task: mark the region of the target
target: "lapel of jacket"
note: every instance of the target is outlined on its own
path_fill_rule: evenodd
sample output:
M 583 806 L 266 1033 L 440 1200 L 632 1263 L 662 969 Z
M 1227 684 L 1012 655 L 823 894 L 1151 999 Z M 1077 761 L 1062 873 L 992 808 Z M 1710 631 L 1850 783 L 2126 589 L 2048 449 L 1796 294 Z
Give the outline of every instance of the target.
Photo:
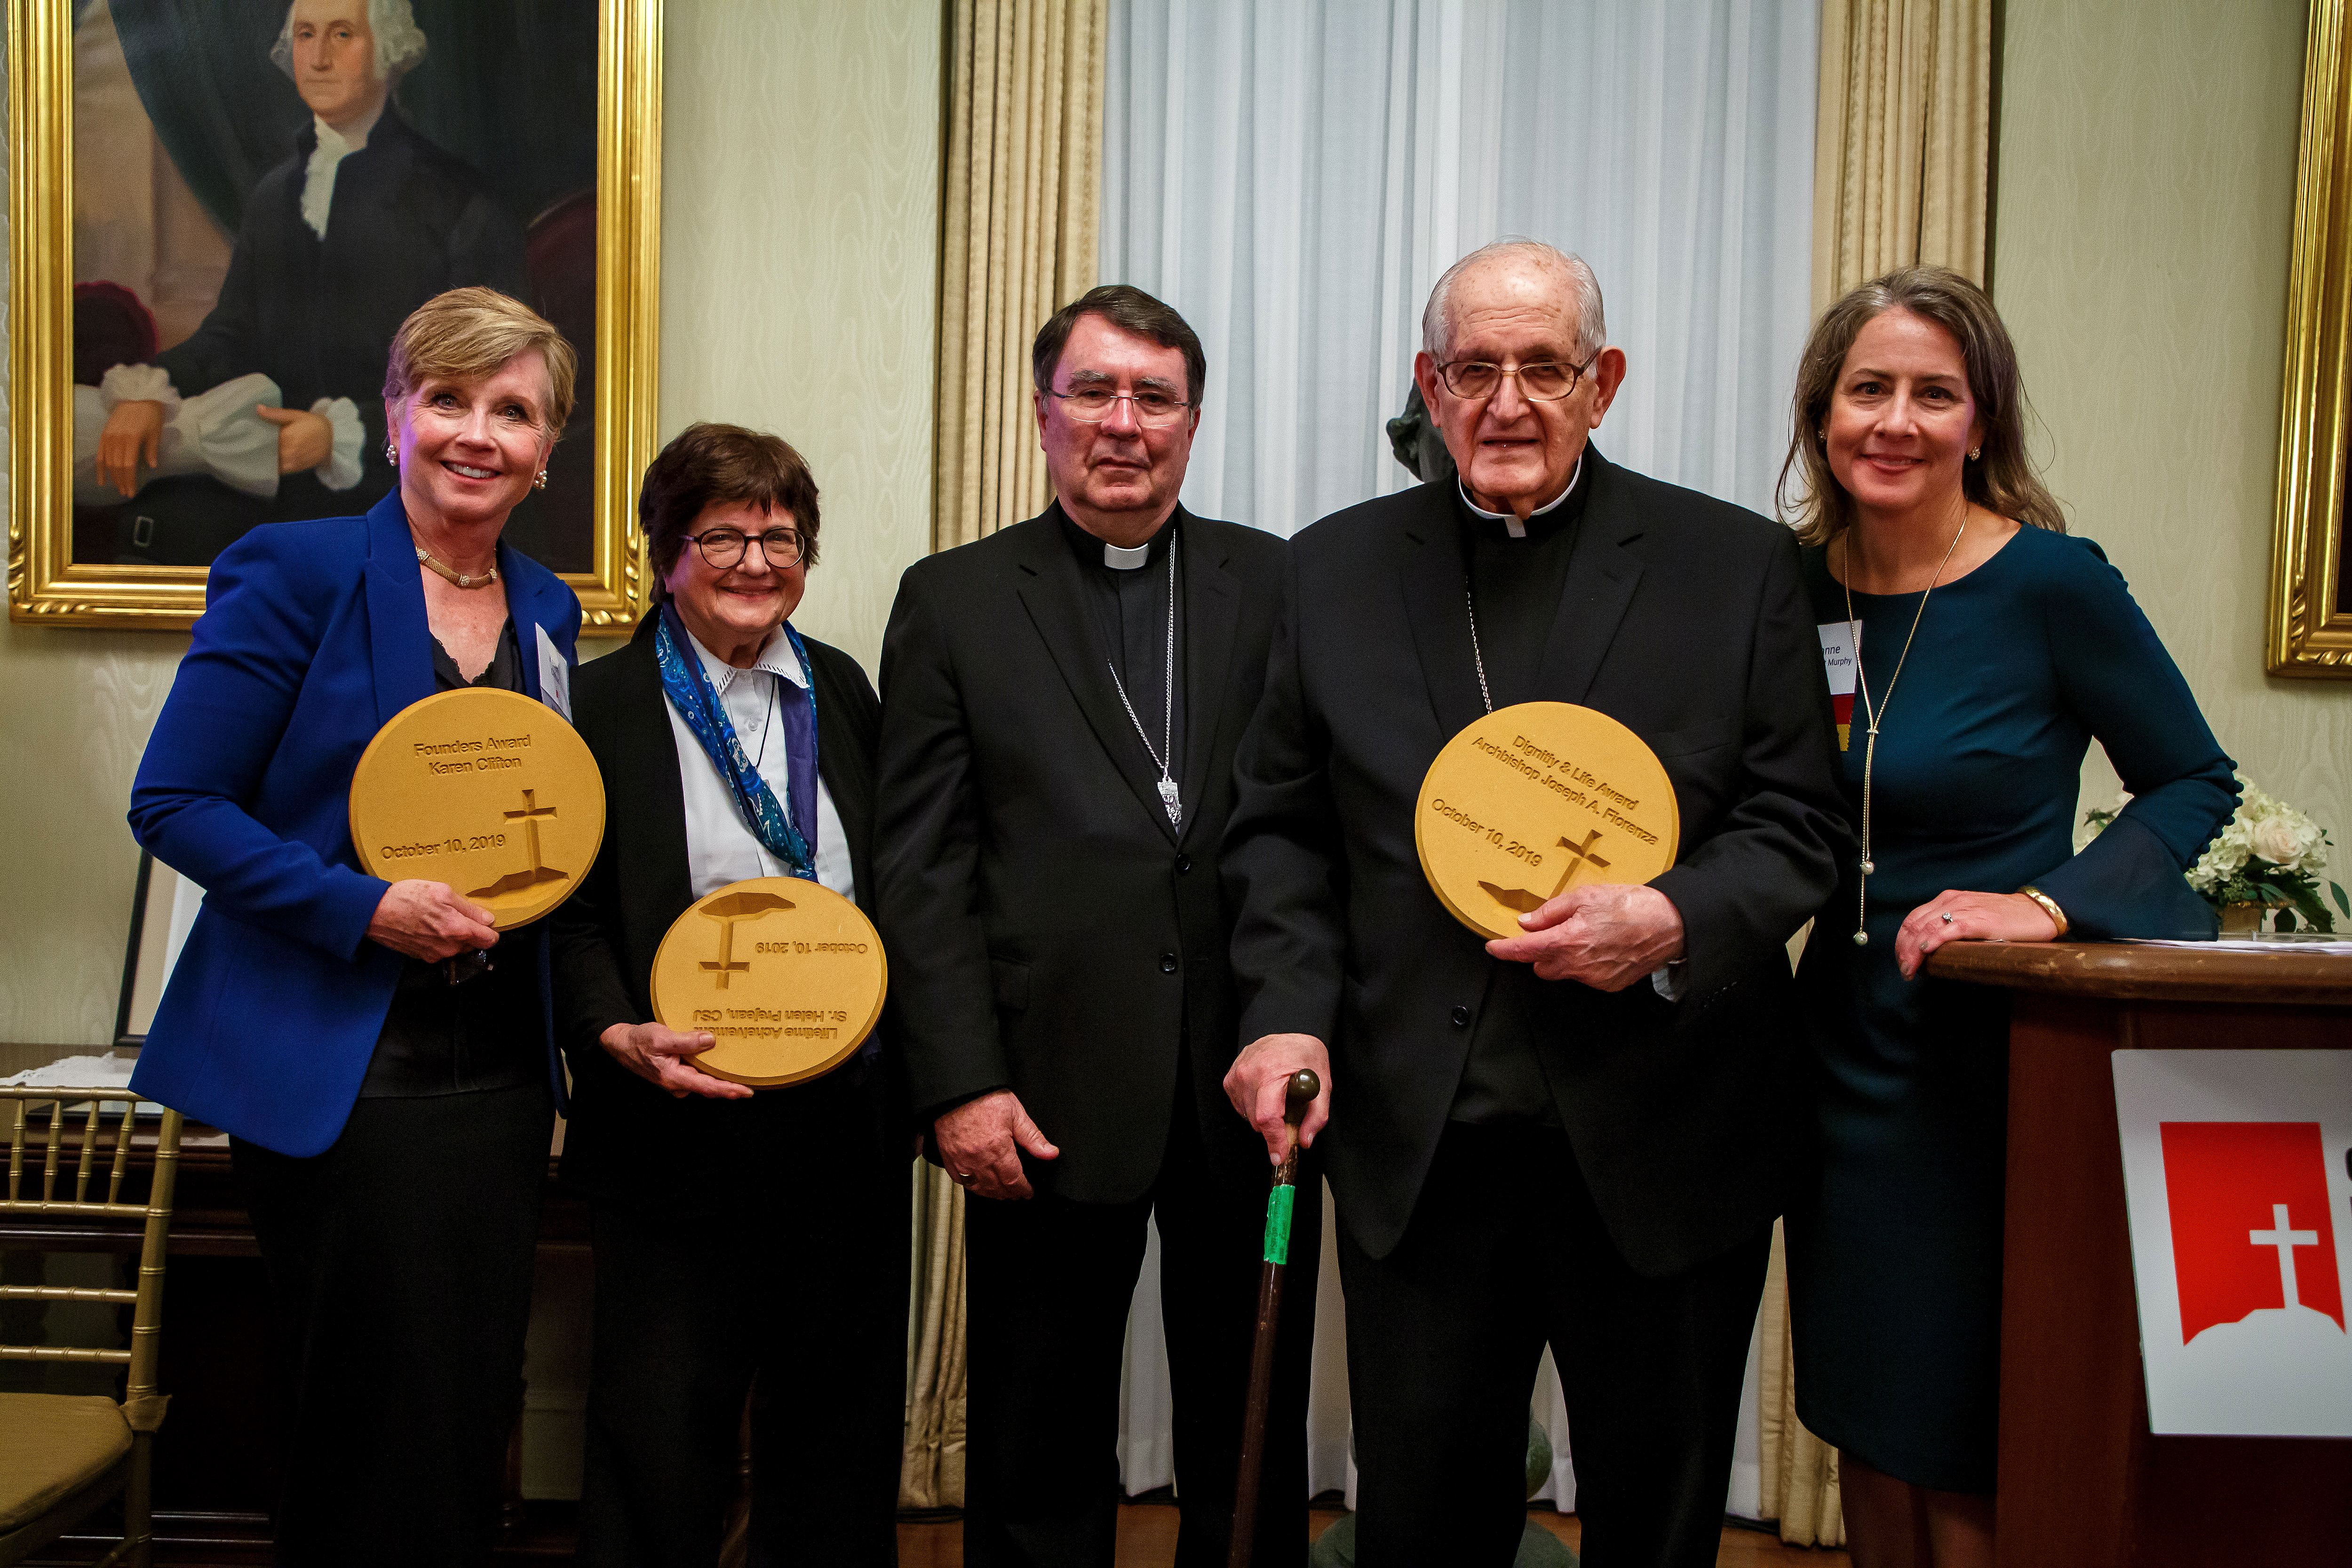
M 1177 836 L 1180 845 L 1199 818 L 1201 803 L 1205 802 L 1213 758 L 1233 753 L 1220 734 L 1220 726 L 1229 716 L 1245 721 L 1248 715 L 1228 716 L 1224 710 L 1232 654 L 1240 616 L 1241 587 L 1225 565 L 1227 552 L 1180 505 L 1174 521 L 1194 524 L 1180 531 L 1183 631 L 1186 646 L 1185 730 L 1187 752 L 1181 783 L 1183 819 Z
M 1453 480 L 1427 484 L 1412 495 L 1416 503 L 1402 521 L 1401 584 L 1407 620 L 1420 660 L 1433 712 L 1443 736 L 1450 739 L 1485 712 L 1474 650 Z
M 435 686 L 430 649 L 430 631 L 414 544 L 400 492 L 395 488 L 366 513 L 369 547 L 365 588 L 378 729 L 411 704 L 433 694 Z
M 627 678 L 614 708 L 625 716 L 617 753 L 598 759 L 608 771 L 608 837 L 623 832 L 641 837 L 643 854 L 632 862 L 658 869 L 665 886 L 646 891 L 659 901 L 663 928 L 692 901 L 680 763 L 667 697 L 661 682 L 652 634 L 656 617 L 648 614 L 627 646 L 605 657 L 617 661 Z
M 531 563 L 518 571 L 518 563 L 527 561 L 502 540 L 498 546 L 499 570 L 509 589 L 509 611 L 514 622 L 526 692 L 535 700 L 542 700 L 539 630 L 544 628 L 554 642 L 566 619 L 565 589 L 560 579 Z
M 1643 574 L 1642 563 L 1622 546 L 1643 534 L 1643 523 L 1616 481 L 1614 470 L 1593 447 L 1588 446 L 1589 489 L 1554 619 L 1546 638 L 1536 689 L 1544 700 L 1582 703 L 1598 674 Z
M 1056 503 L 1024 527 L 1018 565 L 1023 576 L 1019 590 L 1023 603 L 1096 738 L 1160 830 L 1173 843 L 1176 835 L 1158 794 L 1158 778 L 1117 689 L 1084 597 L 1080 564 L 1060 532 L 1061 510 Z
M 858 742 L 849 705 L 851 698 L 850 681 L 835 676 L 827 656 L 810 643 L 811 680 L 818 701 L 818 770 L 821 782 L 832 800 L 851 855 L 853 875 L 861 892 L 874 887 L 866 852 L 870 828 L 871 770 Z

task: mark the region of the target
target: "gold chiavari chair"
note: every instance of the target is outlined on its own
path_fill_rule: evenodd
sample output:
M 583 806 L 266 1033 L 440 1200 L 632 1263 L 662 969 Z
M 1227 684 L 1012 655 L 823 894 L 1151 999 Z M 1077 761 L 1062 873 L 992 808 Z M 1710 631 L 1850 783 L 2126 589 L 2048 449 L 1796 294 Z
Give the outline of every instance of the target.
M 5 1222 L 30 1217 L 138 1224 L 143 1236 L 135 1289 L 0 1284 L 0 1304 L 28 1301 L 110 1303 L 132 1309 L 129 1349 L 0 1342 L 0 1364 L 37 1362 L 123 1366 L 127 1371 L 123 1397 L 0 1392 L 0 1565 L 21 1562 L 118 1496 L 121 1499 L 123 1537 L 98 1564 L 150 1564 L 152 1444 L 168 1400 L 155 1390 L 164 1265 L 182 1120 L 176 1110 L 163 1113 L 144 1200 L 124 1195 L 131 1167 L 137 1100 L 126 1090 L 0 1087 L 0 1121 L 9 1128 L 5 1199 L 0 1199 L 0 1249 L 39 1249 L 38 1229 Z

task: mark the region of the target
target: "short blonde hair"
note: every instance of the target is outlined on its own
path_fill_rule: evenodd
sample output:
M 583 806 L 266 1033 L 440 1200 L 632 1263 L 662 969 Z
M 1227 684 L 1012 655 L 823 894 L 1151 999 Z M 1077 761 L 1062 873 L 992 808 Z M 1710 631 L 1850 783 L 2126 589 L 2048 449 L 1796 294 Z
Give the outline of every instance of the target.
M 388 402 L 402 403 L 423 382 L 436 379 L 474 382 L 494 374 L 517 358 L 537 350 L 543 357 L 550 382 L 549 429 L 558 437 L 568 424 L 572 409 L 577 366 L 577 353 L 555 327 L 527 306 L 495 289 L 476 286 L 445 291 L 418 307 L 401 325 L 390 348 L 383 394 Z

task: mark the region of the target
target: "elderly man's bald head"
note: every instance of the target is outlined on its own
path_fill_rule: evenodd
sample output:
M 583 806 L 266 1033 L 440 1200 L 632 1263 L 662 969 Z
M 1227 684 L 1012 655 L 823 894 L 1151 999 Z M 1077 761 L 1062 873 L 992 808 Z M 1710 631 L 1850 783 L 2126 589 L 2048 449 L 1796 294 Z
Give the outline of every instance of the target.
M 1415 380 L 1475 505 L 1523 519 L 1563 496 L 1578 470 L 1590 432 L 1599 426 L 1626 371 L 1622 352 L 1608 347 L 1598 285 L 1585 262 L 1548 245 L 1522 239 L 1497 242 L 1465 256 L 1440 277 L 1424 313 L 1424 351 L 1415 357 Z
M 1469 275 L 1495 271 L 1524 273 L 1529 282 L 1562 291 L 1576 324 L 1576 359 L 1587 362 L 1608 342 L 1601 294 L 1595 274 L 1581 258 L 1540 241 L 1515 237 L 1494 241 L 1462 257 L 1440 276 L 1431 293 L 1423 316 L 1423 350 L 1441 363 L 1450 356 L 1448 306 L 1455 285 Z

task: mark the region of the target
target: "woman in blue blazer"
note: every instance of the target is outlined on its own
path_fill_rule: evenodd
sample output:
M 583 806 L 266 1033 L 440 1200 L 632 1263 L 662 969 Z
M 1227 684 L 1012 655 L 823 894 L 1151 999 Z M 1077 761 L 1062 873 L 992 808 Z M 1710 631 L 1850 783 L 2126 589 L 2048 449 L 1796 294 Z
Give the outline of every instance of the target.
M 207 890 L 132 1079 L 141 1093 L 226 1131 L 279 1307 L 295 1400 L 276 1531 L 279 1563 L 448 1563 L 485 1559 L 495 1523 L 505 1436 L 518 1401 L 539 1202 L 562 1076 L 551 1041 L 546 942 L 536 927 L 499 939 L 484 910 L 440 883 L 381 880 L 361 869 L 348 830 L 348 791 L 360 754 L 384 721 L 436 690 L 493 685 L 563 706 L 582 609 L 561 579 L 499 542 L 509 511 L 536 482 L 571 412 L 577 357 L 553 326 L 507 296 L 479 287 L 445 292 L 409 316 L 392 344 L 384 403 L 400 485 L 362 516 L 259 526 L 218 557 L 194 637 L 140 767 L 129 816 L 140 843 Z

